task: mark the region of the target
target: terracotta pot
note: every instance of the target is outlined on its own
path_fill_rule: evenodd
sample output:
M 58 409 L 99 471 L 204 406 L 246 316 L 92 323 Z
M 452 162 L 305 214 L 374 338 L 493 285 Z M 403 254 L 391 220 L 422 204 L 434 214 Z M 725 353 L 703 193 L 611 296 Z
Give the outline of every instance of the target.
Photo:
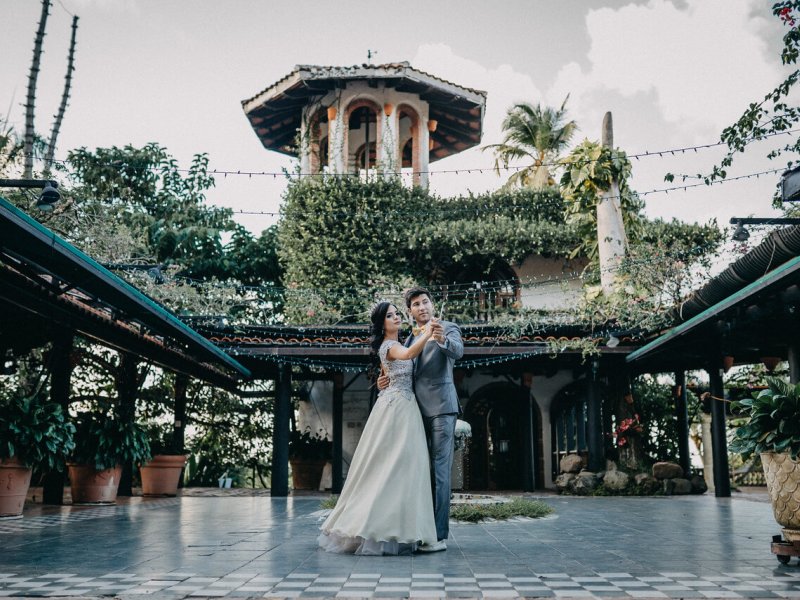
M 781 526 L 791 529 L 800 529 L 800 462 L 791 458 L 788 453 L 779 453 L 767 452 L 761 454 L 762 463 L 765 475 L 766 483 L 772 506 L 775 519 Z
M 150 461 L 140 466 L 143 496 L 176 496 L 182 470 L 186 462 L 186 455 L 154 455 Z
M 99 471 L 90 465 L 68 464 L 72 498 L 72 504 L 85 503 L 115 503 L 120 480 L 122 468 L 119 464 L 115 467 Z
M 23 465 L 16 457 L 0 460 L 0 517 L 17 517 L 21 516 L 31 479 L 32 469 Z
M 323 459 L 290 459 L 290 463 L 292 468 L 292 487 L 296 490 L 318 490 L 322 476 L 323 471 L 327 460 Z

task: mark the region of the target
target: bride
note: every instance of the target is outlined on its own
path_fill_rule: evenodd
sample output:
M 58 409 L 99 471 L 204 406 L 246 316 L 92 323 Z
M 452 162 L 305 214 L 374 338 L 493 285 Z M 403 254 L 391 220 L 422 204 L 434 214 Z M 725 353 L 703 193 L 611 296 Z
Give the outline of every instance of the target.
M 353 457 L 346 481 L 336 506 L 321 527 L 322 532 L 318 539 L 320 547 L 329 552 L 360 554 L 364 555 L 405 554 L 415 551 L 418 544 L 432 544 L 437 541 L 430 478 L 429 459 L 423 422 L 412 388 L 413 359 L 421 353 L 432 334 L 430 324 L 408 349 L 397 340 L 402 318 L 395 305 L 381 301 L 371 313 L 372 332 L 371 345 L 390 379 L 389 387 L 381 391 L 367 422 Z

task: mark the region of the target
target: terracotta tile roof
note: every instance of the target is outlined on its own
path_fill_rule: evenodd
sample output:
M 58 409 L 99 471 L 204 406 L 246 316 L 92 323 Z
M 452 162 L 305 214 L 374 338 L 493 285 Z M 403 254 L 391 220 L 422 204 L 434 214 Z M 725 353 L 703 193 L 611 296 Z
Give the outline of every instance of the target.
M 346 66 L 306 65 L 296 65 L 293 70 L 280 79 L 249 98 L 242 101 L 243 106 L 270 91 L 289 79 L 296 74 L 304 71 L 328 75 L 332 78 L 353 78 L 359 69 L 371 69 L 375 71 L 383 70 L 389 73 L 393 71 L 398 75 L 411 74 L 416 74 L 447 85 L 459 88 L 470 93 L 481 96 L 485 99 L 488 92 L 463 86 L 421 70 L 412 67 L 408 61 L 393 63 L 388 63 L 377 65 L 365 64 Z

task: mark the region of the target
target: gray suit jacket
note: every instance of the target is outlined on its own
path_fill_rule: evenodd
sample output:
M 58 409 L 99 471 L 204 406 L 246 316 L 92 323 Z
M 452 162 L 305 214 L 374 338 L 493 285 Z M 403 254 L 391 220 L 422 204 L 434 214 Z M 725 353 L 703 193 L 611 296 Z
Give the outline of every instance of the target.
M 421 412 L 425 417 L 432 417 L 438 415 L 452 413 L 459 413 L 459 406 L 457 393 L 453 379 L 453 366 L 455 361 L 463 356 L 463 343 L 459 327 L 452 322 L 440 321 L 444 328 L 446 340 L 443 347 L 436 342 L 429 342 L 418 357 L 414 361 L 414 389 Z M 406 341 L 407 347 L 413 340 L 413 336 Z

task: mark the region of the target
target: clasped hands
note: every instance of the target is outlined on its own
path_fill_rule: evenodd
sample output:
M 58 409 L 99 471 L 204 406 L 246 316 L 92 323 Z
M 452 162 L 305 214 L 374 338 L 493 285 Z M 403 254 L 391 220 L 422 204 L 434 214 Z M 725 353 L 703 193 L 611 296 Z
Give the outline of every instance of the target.
M 423 332 L 426 328 L 430 328 L 431 334 L 429 341 L 432 340 L 441 344 L 445 343 L 446 339 L 444 331 L 444 327 L 438 319 L 432 318 L 422 329 Z M 382 390 L 388 387 L 390 383 L 390 377 L 384 371 L 382 366 L 380 375 L 376 381 L 378 390 Z M 415 333 L 415 335 L 419 335 L 419 333 Z

